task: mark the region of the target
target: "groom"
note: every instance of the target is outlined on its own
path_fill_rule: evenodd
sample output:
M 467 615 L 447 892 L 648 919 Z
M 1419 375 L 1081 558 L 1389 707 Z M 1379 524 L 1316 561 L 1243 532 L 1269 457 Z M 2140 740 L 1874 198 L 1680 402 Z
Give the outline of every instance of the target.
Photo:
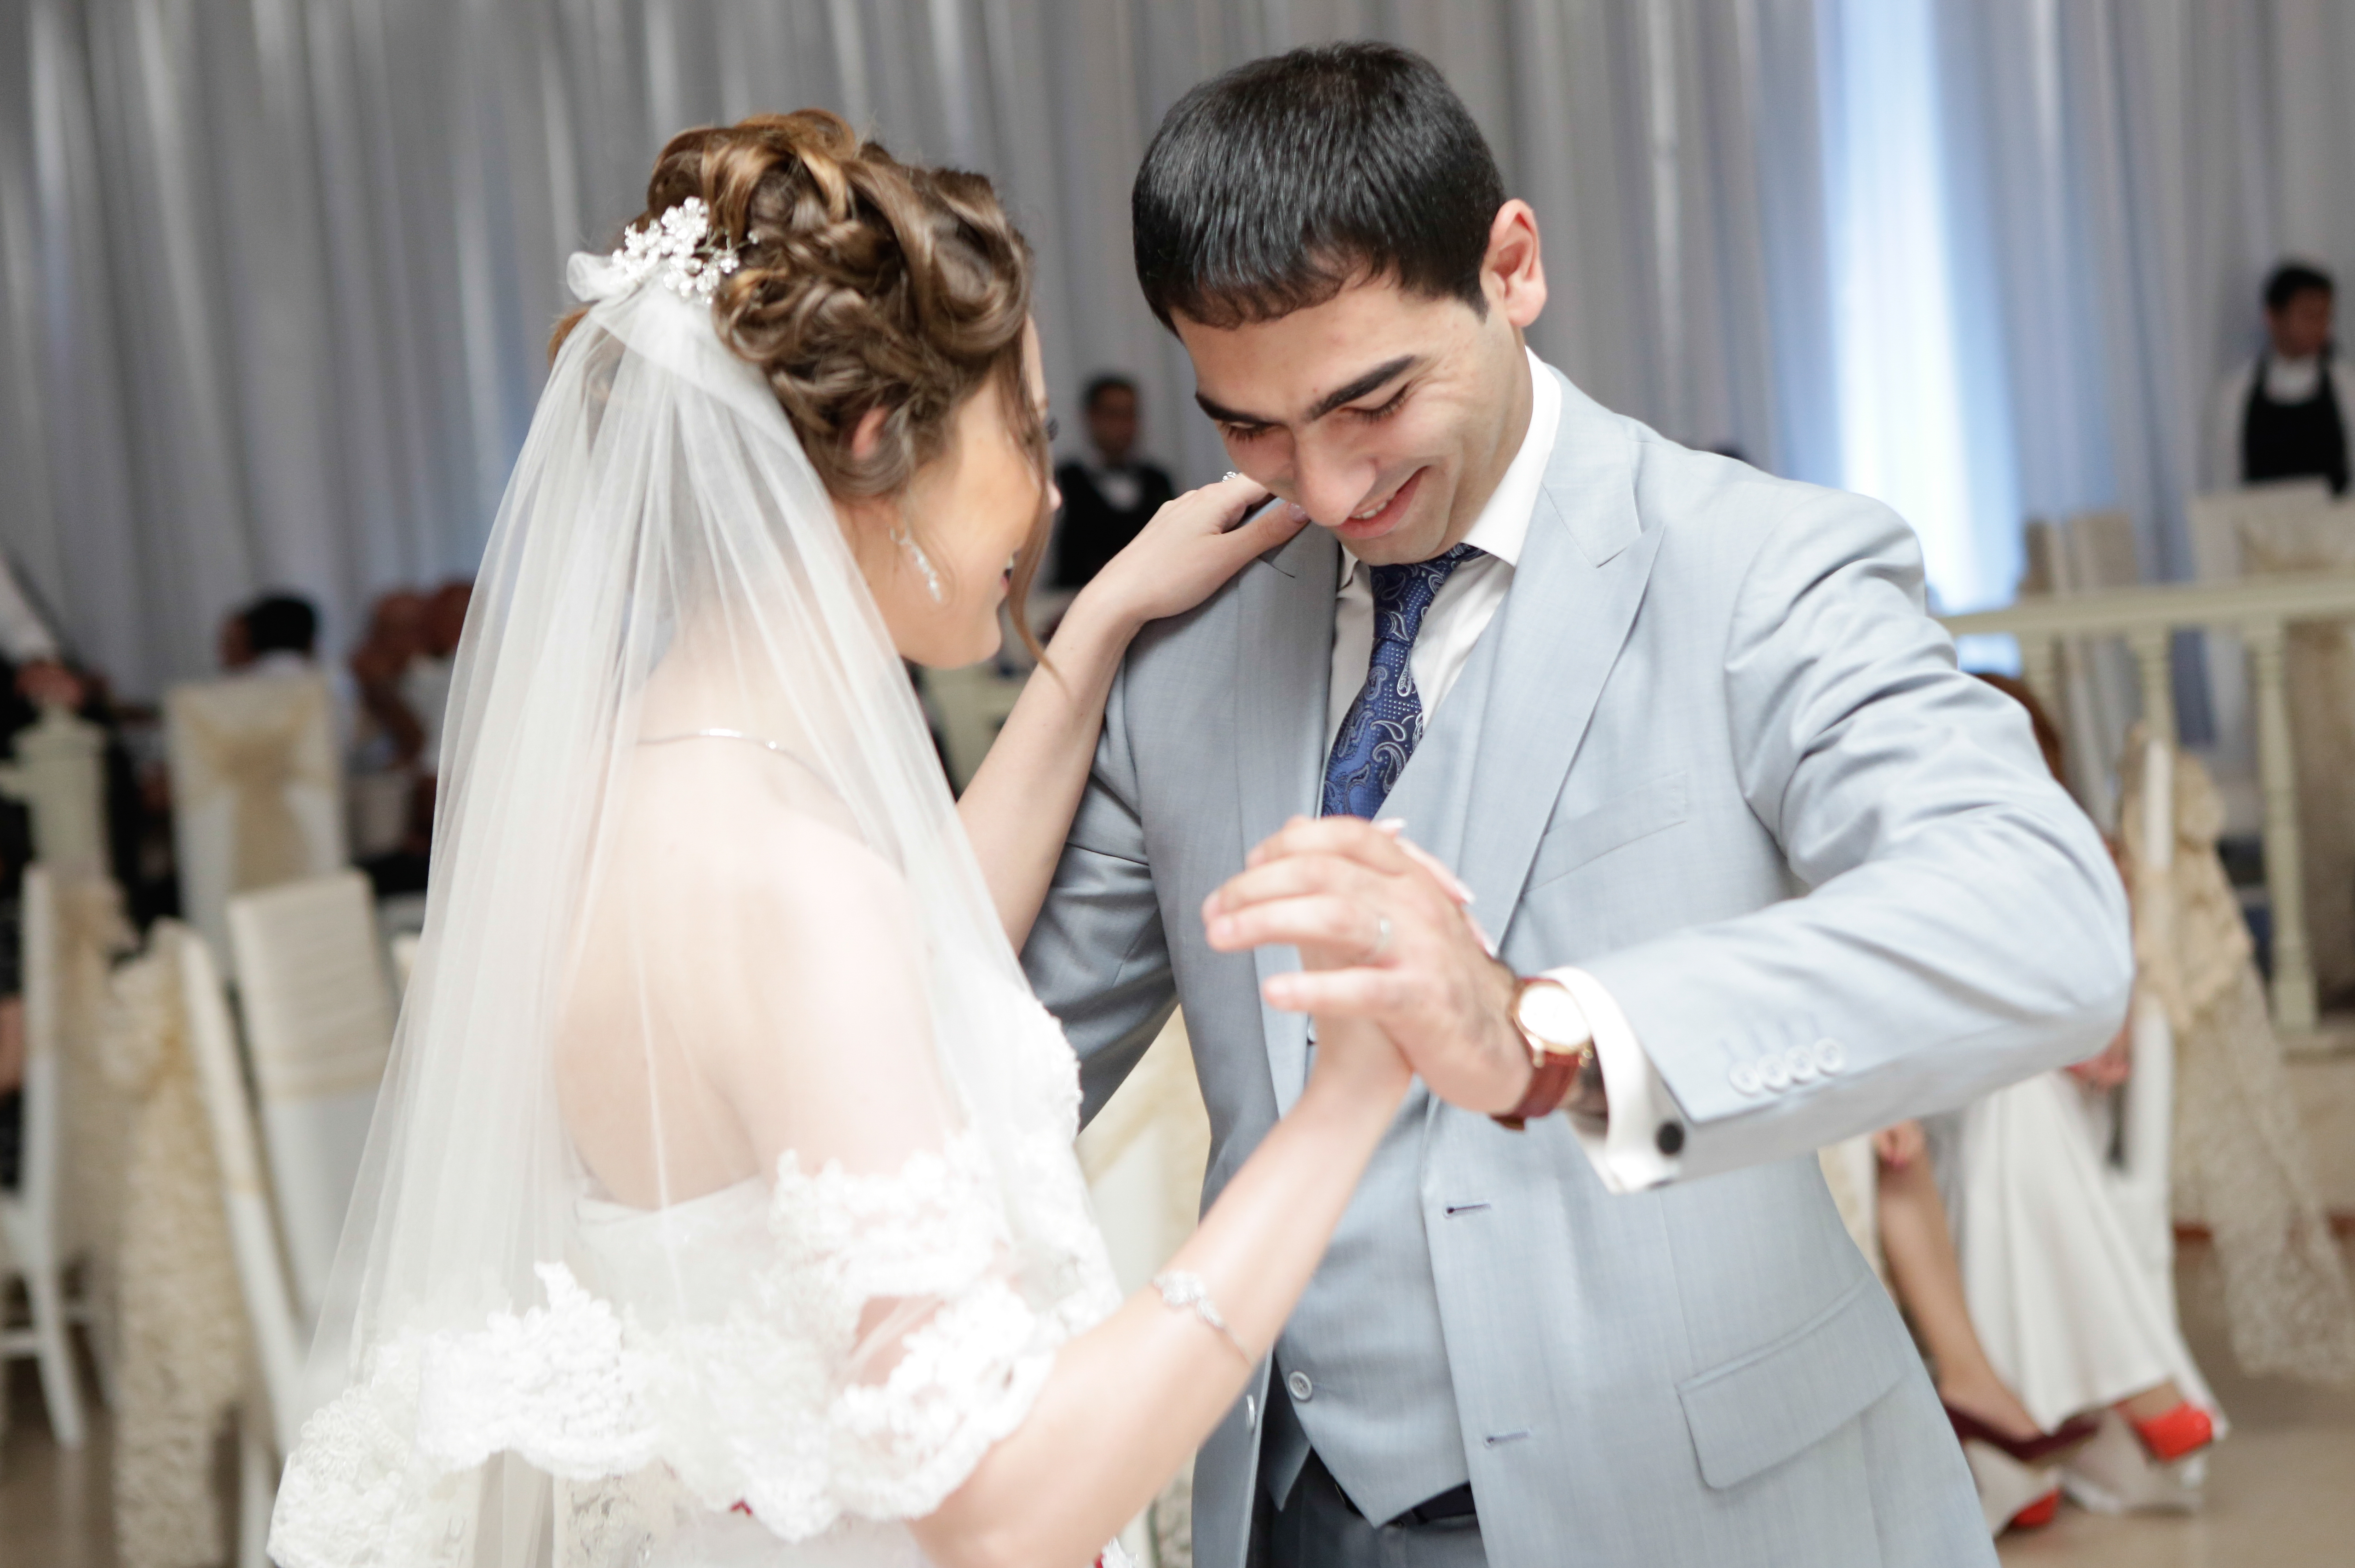
M 1213 1128 L 1211 1195 L 1303 1088 L 1313 1012 L 1380 1020 L 1421 1074 L 1268 1367 L 1200 1454 L 1195 1547 L 1202 1565 L 1948 1564 L 1994 1562 L 1964 1462 L 1899 1316 L 1843 1231 L 1811 1151 L 2093 1053 L 2116 1027 L 2131 975 L 2121 890 L 2099 839 L 2043 769 L 2021 711 L 1955 668 L 1949 640 L 1924 615 L 1918 546 L 1885 507 L 1687 450 L 1596 404 L 1521 344 L 1546 296 L 1535 215 L 1505 192 L 1478 130 L 1432 66 L 1395 48 L 1359 44 L 1262 59 L 1197 89 L 1164 122 L 1134 187 L 1136 264 L 1148 301 L 1183 342 L 1234 463 L 1315 522 L 1202 606 L 1139 637 L 1113 693 L 1092 779 L 1025 962 L 1081 1053 L 1091 1109 L 1108 1097 L 1170 1010 L 1183 1005 Z M 1449 885 L 1368 820 L 1389 819 L 1466 884 L 1493 959 Z

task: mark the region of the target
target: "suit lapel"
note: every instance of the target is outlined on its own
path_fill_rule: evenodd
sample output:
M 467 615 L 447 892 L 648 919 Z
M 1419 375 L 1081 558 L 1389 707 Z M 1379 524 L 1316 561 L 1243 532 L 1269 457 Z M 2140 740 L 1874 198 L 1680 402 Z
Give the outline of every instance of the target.
M 1501 943 L 1528 871 L 1610 670 L 1632 629 L 1660 537 L 1642 531 L 1635 504 L 1633 445 L 1629 422 L 1604 409 L 1550 368 L 1561 385 L 1563 404 L 1556 440 L 1510 592 L 1401 778 L 1390 813 L 1406 818 L 1410 835 L 1453 866 L 1476 894 L 1475 913 Z
M 1242 833 L 1236 859 L 1279 829 L 1288 818 L 1316 811 L 1323 750 L 1338 567 L 1337 539 L 1326 529 L 1310 526 L 1280 549 L 1243 568 L 1241 625 L 1235 684 L 1235 740 Z M 1263 1032 L 1279 1111 L 1288 1110 L 1305 1085 L 1307 1019 L 1274 1010 L 1261 1002 Z M 1253 953 L 1257 981 L 1298 967 L 1294 948 L 1263 947 Z

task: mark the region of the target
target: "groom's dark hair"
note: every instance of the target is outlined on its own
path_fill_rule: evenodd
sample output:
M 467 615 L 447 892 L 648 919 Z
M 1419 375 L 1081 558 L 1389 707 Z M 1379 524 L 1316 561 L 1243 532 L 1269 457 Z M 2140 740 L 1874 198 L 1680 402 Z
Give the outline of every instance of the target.
M 1135 270 L 1148 303 L 1166 327 L 1177 314 L 1219 328 L 1270 320 L 1327 301 L 1358 278 L 1388 278 L 1413 294 L 1460 298 L 1485 315 L 1480 270 L 1494 217 L 1507 197 L 1495 158 L 1465 107 L 1429 60 L 1394 46 L 1359 42 L 1303 49 L 1251 62 L 1196 87 L 1171 109 L 1148 148 L 1132 193 Z

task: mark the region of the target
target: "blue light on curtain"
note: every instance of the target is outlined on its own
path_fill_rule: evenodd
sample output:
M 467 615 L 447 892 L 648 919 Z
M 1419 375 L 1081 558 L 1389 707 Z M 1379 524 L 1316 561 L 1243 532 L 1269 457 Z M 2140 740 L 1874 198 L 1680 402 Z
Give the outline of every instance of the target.
M 1961 610 L 2009 602 L 2019 577 L 2021 554 L 2017 477 L 1983 293 L 1958 262 L 1942 136 L 1935 19 L 1931 0 L 1825 0 L 1822 110 L 1842 486 L 1885 501 L 1914 527 L 1923 543 L 1933 595 L 1942 609 Z

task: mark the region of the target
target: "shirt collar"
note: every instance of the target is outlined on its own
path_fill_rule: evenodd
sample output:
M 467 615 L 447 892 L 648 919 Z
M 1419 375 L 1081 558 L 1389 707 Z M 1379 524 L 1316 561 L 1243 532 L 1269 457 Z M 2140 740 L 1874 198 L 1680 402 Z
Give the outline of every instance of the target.
M 1463 542 L 1512 567 L 1517 567 L 1559 428 L 1561 401 L 1560 386 L 1533 352 L 1525 349 L 1532 388 L 1530 418 L 1520 447 Z M 1359 561 L 1344 543 L 1340 552 L 1339 588 L 1346 589 L 1356 576 Z

